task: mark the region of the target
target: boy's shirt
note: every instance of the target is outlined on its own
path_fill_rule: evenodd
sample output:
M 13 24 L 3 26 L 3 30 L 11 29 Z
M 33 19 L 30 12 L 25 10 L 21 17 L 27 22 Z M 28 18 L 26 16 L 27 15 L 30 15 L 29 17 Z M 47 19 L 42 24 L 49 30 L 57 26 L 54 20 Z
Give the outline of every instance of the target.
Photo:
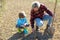
M 34 12 L 34 10 L 31 10 L 31 14 L 29 15 L 31 15 L 30 20 L 31 26 L 34 27 L 34 19 L 37 18 L 43 19 L 44 13 L 44 11 L 50 15 L 51 16 L 53 16 L 52 12 L 45 7 L 44 5 L 40 5 L 40 7 L 37 13 Z
M 17 25 L 21 26 L 25 24 L 26 22 L 27 24 L 27 19 L 25 18 L 18 18 L 17 23 Z

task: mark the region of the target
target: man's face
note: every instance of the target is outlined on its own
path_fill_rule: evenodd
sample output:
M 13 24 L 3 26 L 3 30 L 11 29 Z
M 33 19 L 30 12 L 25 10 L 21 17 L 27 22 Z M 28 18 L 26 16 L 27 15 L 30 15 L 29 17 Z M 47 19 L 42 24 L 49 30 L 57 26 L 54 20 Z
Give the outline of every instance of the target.
M 35 8 L 33 8 L 35 12 L 39 10 L 38 9 L 36 6 Z

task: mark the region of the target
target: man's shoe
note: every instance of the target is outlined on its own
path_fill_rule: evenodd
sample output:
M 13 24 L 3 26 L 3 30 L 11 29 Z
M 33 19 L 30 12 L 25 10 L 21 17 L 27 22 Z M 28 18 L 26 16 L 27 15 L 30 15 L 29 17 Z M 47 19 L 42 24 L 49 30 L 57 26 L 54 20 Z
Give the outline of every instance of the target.
M 36 27 L 36 31 L 39 31 L 39 27 L 37 25 Z

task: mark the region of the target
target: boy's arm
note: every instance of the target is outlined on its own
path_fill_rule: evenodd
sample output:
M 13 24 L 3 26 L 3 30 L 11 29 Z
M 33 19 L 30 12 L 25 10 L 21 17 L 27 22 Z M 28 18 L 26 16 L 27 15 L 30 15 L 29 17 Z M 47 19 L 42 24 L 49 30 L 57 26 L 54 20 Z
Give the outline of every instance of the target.
M 46 6 L 43 6 L 45 12 L 46 12 L 51 16 L 53 16 L 52 12 L 48 9 L 47 8 Z
M 16 25 L 20 24 L 19 23 L 19 19 L 17 19 Z
M 28 23 L 26 17 L 25 19 L 25 23 Z
M 17 19 L 16 24 L 17 29 L 20 25 L 19 22 L 19 19 Z
M 16 27 L 23 27 L 25 26 L 21 24 L 20 19 L 18 19 L 16 25 Z
M 25 17 L 25 24 L 23 25 L 27 25 L 28 23 L 27 19 Z

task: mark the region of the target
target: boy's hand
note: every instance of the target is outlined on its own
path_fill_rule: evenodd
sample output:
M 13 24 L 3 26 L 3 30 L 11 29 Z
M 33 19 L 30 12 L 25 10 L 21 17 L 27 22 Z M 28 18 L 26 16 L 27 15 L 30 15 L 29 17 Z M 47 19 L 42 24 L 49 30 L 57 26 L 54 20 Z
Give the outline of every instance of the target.
M 23 25 L 26 26 L 28 24 L 26 23 Z
M 24 25 L 25 27 L 29 27 L 29 24 L 25 23 Z
M 23 24 L 26 25 L 27 25 L 27 23 Z

